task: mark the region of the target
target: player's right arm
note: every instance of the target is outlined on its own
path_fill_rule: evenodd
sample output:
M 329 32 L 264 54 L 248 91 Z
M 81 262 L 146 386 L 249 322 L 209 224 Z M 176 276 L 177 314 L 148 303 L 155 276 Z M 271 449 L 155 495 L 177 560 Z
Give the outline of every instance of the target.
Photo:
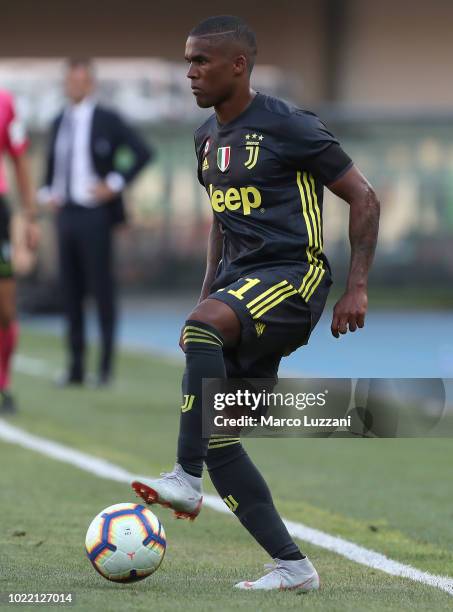
M 213 283 L 218 265 L 222 257 L 223 237 L 219 222 L 214 215 L 212 222 L 208 240 L 206 267 L 205 275 L 198 303 L 200 303 L 207 298 L 211 291 L 211 287 Z M 185 352 L 185 347 L 183 339 L 183 331 L 182 329 L 179 344 L 180 348 Z
M 218 221 L 214 215 L 209 235 L 207 253 L 206 270 L 201 292 L 198 303 L 207 298 L 211 291 L 211 287 L 213 283 L 218 266 L 222 256 L 223 240 L 223 235 Z
M 204 278 L 198 304 L 202 302 L 208 297 L 211 292 L 211 287 L 214 281 L 217 269 L 222 257 L 223 243 L 223 235 L 219 221 L 213 215 L 208 241 L 205 276 Z M 195 149 L 197 160 L 197 174 L 199 183 L 205 188 L 203 180 L 201 163 L 203 158 L 203 150 L 205 154 L 210 140 L 203 134 L 196 132 L 195 137 Z M 179 346 L 185 353 L 185 346 L 183 340 L 183 331 L 181 331 Z
M 223 235 L 219 221 L 218 221 L 214 214 L 208 240 L 206 270 L 201 292 L 198 302 L 199 303 L 206 299 L 210 293 L 217 269 L 222 257 L 223 241 Z M 195 133 L 194 140 L 195 150 L 197 161 L 197 175 L 200 185 L 205 188 L 202 169 L 202 163 L 210 146 L 210 138 L 205 129 L 206 123 Z

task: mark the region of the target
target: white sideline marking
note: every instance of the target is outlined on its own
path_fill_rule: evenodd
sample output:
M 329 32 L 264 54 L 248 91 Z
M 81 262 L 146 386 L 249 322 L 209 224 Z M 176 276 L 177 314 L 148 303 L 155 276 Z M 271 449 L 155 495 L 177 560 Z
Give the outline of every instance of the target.
M 56 371 L 47 361 L 37 358 L 30 357 L 23 354 L 19 353 L 14 356 L 14 370 L 28 375 L 47 378 L 52 378 L 62 373 L 62 371 Z
M 438 588 L 453 596 L 453 578 L 431 574 L 393 560 L 380 553 L 370 550 L 341 538 L 336 537 L 293 521 L 285 520 L 285 524 L 292 536 L 343 556 L 358 563 L 384 572 L 391 575 L 402 577 Z M 137 476 L 105 460 L 87 454 L 51 440 L 33 435 L 0 419 L 0 437 L 3 441 L 18 445 L 79 468 L 99 477 L 119 482 L 128 483 Z M 211 495 L 204 495 L 204 501 L 205 505 L 216 511 L 231 515 L 231 513 L 219 498 Z
M 47 379 L 55 382 L 64 375 L 64 370 L 53 367 L 50 363 L 44 360 L 27 356 L 22 354 L 16 354 L 14 358 L 14 371 L 34 377 Z M 117 389 L 130 389 L 130 384 L 125 380 L 114 380 L 114 387 Z
M 14 358 L 14 370 L 27 375 L 52 379 L 57 378 L 65 372 L 61 369 L 57 370 L 46 361 L 42 359 L 30 357 L 21 353 L 17 353 Z M 139 347 L 132 345 L 127 345 L 127 350 L 137 353 L 143 353 L 152 357 L 158 358 L 165 363 L 174 366 L 180 366 L 183 362 L 183 354 L 179 355 L 176 351 L 167 351 L 163 352 L 159 350 L 152 349 L 144 351 Z M 282 368 L 283 376 L 295 378 L 301 376 L 301 372 L 287 368 L 283 363 Z

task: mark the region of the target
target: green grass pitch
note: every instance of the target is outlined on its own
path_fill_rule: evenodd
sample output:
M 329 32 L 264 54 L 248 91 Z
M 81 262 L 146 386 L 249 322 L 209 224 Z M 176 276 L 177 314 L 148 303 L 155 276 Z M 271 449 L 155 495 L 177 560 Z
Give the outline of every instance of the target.
M 103 508 L 114 503 L 136 500 L 128 486 L 101 479 L 78 469 L 17 446 L 0 442 L 0 508 L 1 592 L 72 592 L 76 599 L 70 610 L 98 611 L 257 610 L 297 609 L 335 611 L 452 610 L 453 598 L 438 589 L 388 575 L 347 560 L 331 552 L 299 542 L 319 570 L 323 587 L 319 592 L 303 595 L 290 592 L 265 594 L 235 591 L 232 586 L 237 580 L 257 578 L 268 559 L 235 518 L 205 508 L 194 523 L 174 520 L 168 511 L 159 507 L 156 512 L 166 528 L 169 549 L 159 572 L 139 583 L 125 586 L 107 582 L 94 571 L 84 553 L 84 536 L 90 520 Z M 277 507 L 285 517 L 342 537 L 424 571 L 453 577 L 453 506 L 451 502 L 451 466 L 453 462 L 453 441 L 448 439 L 393 440 L 305 439 L 271 440 L 246 440 L 246 447 L 271 486 Z M 181 367 L 144 354 L 121 353 L 116 387 L 106 390 L 54 389 L 49 379 L 16 372 L 14 383 L 21 411 L 9 421 L 33 434 L 49 438 L 115 463 L 132 472 L 156 474 L 172 467 L 179 415 Z M 20 353 L 41 360 L 58 370 L 63 360 L 60 342 L 49 336 L 26 332 L 22 337 Z M 206 475 L 205 490 L 214 493 Z

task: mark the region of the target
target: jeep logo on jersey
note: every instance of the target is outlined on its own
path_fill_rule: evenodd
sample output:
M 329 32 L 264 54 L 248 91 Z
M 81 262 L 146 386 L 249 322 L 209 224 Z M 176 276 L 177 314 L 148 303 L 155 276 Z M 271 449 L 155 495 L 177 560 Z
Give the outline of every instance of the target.
M 217 164 L 220 171 L 224 172 L 228 169 L 230 161 L 231 153 L 231 149 L 230 145 L 225 147 L 219 147 L 217 153 Z
M 249 215 L 252 209 L 259 208 L 261 204 L 262 200 L 260 191 L 256 188 L 251 186 L 243 187 L 239 189 L 232 187 L 225 192 L 220 189 L 215 189 L 211 183 L 209 189 L 210 200 L 213 210 L 220 213 L 226 210 L 235 211 L 242 208 L 244 215 Z

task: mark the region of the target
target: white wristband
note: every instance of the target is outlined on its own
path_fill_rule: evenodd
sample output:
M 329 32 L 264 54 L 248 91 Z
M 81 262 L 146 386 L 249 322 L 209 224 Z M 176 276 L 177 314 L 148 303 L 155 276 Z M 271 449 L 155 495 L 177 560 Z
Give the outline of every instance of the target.
M 124 189 L 125 185 L 125 181 L 124 177 L 120 174 L 115 172 L 110 172 L 105 178 L 105 182 L 112 192 L 119 193 Z

